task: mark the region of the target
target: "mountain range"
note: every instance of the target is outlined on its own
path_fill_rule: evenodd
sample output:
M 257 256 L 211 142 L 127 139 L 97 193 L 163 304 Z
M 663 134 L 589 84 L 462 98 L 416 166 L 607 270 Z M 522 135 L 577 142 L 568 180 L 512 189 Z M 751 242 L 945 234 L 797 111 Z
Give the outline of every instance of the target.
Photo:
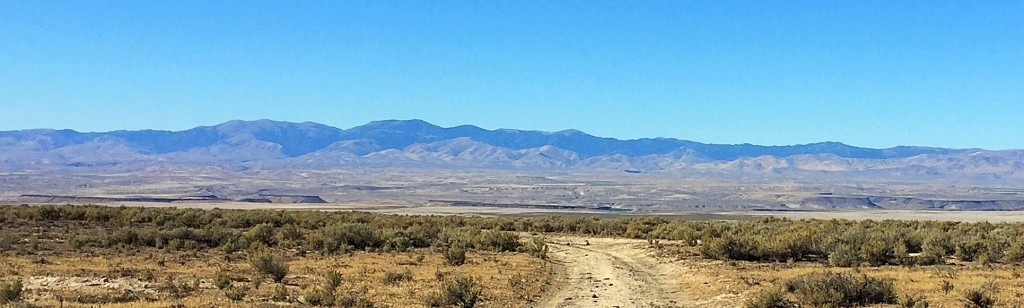
M 346 130 L 311 122 L 298 123 L 258 120 L 254 121 L 233 121 L 181 131 L 142 130 L 138 131 L 82 132 L 71 130 L 36 129 L 0 132 L 0 167 L 9 170 L 26 170 L 46 168 L 128 168 L 159 164 L 227 165 L 248 168 L 331 168 L 384 166 L 618 170 L 632 172 L 786 175 L 835 175 L 840 173 L 852 175 L 973 179 L 1024 179 L 1024 150 L 999 151 L 902 146 L 885 149 L 862 148 L 835 142 L 780 146 L 710 144 L 669 138 L 651 138 L 623 140 L 593 136 L 577 130 L 550 132 L 507 129 L 488 130 L 469 125 L 445 128 L 420 120 L 397 120 L 377 121 Z

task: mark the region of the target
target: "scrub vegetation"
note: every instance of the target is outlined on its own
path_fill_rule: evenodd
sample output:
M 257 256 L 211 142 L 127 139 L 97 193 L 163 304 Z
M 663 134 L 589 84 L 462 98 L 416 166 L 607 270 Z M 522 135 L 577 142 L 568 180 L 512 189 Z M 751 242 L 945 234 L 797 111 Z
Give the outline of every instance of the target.
M 527 217 L 412 216 L 348 212 L 194 209 L 55 205 L 31 206 L 0 206 L 0 248 L 4 301 L 49 304 L 152 304 L 217 302 L 230 303 L 266 303 L 361 307 L 392 306 L 520 306 L 535 300 L 552 271 L 546 237 L 559 234 L 581 237 L 615 237 L 645 240 L 664 256 L 734 268 L 771 268 L 750 276 L 737 269 L 736 274 L 750 279 L 744 301 L 748 307 L 899 305 L 910 307 L 927 306 L 939 293 L 911 293 L 902 277 L 918 272 L 943 271 L 952 265 L 971 266 L 963 271 L 1014 273 L 1019 281 L 1019 264 L 1024 261 L 1024 224 L 909 221 L 792 220 L 775 218 L 741 221 L 689 221 L 647 217 L 601 218 L 559 216 Z M 941 279 L 949 286 L 933 281 L 942 275 L 914 280 L 929 282 L 929 289 L 942 290 L 940 301 L 956 300 L 978 306 L 996 303 L 1008 295 L 997 284 L 964 283 L 954 278 Z M 910 274 L 876 275 L 903 271 Z

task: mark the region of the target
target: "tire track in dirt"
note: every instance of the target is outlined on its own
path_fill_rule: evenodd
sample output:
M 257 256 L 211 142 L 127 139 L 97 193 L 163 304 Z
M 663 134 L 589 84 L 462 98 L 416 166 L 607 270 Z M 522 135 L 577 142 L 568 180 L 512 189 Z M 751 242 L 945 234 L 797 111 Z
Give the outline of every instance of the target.
M 644 247 L 644 242 L 635 240 L 594 238 L 560 237 L 549 241 L 549 257 L 556 265 L 557 272 L 553 279 L 552 288 L 535 307 L 562 307 L 567 308 L 584 307 L 682 307 L 689 302 L 678 284 L 668 276 L 668 270 L 653 257 Z

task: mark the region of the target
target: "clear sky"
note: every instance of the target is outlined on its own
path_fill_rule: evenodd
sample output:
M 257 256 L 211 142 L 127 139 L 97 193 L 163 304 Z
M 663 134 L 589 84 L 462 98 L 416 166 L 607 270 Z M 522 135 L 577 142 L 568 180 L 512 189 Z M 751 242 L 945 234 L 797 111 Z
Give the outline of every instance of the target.
M 458 1 L 175 1 L 0 1 L 0 130 L 48 127 L 93 131 L 148 128 L 178 130 L 236 119 L 315 121 L 343 129 L 381 119 L 423 119 L 442 126 L 471 124 L 483 127 L 546 130 L 578 129 L 595 135 L 621 138 L 670 137 L 713 143 L 748 143 L 776 145 L 831 141 L 871 147 L 914 145 L 1000 149 L 1024 147 L 1024 1 Z

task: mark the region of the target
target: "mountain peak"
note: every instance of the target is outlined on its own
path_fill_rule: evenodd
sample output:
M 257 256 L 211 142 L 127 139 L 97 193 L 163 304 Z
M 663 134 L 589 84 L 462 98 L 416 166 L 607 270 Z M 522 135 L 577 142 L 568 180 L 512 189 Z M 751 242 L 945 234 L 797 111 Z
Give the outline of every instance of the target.
M 592 136 L 579 130 L 573 129 L 565 129 L 567 130 L 563 130 L 552 133 L 553 134 L 568 136 Z
M 440 127 L 420 119 L 398 120 L 393 119 L 389 120 L 383 120 L 373 121 L 364 125 L 355 128 L 376 128 L 399 129 L 410 129 L 433 128 L 440 128 Z

